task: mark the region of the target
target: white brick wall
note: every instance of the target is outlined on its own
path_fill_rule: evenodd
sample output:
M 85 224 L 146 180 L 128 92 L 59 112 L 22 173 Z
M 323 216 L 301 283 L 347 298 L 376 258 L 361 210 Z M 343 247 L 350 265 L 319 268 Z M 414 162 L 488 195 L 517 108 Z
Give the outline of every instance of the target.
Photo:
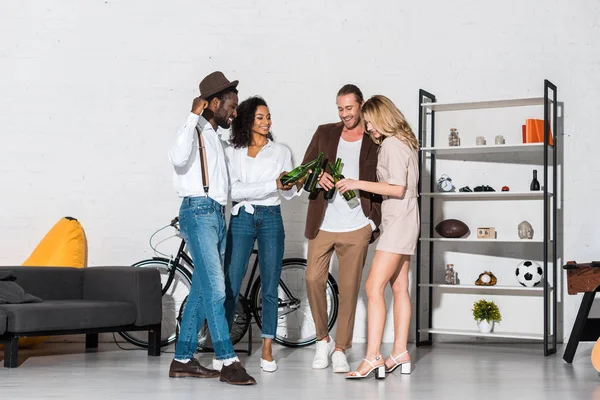
M 162 3 L 135 1 L 25 1 L 0 3 L 0 185 L 3 194 L 0 218 L 0 264 L 20 264 L 50 227 L 66 214 L 80 219 L 88 236 L 90 266 L 128 264 L 151 255 L 147 242 L 150 235 L 176 215 L 179 202 L 171 186 L 171 171 L 165 153 L 174 132 L 186 117 L 201 77 L 218 68 L 231 79 L 240 79 L 241 99 L 257 93 L 265 97 L 272 109 L 276 139 L 291 147 L 297 162 L 318 124 L 336 120 L 335 93 L 346 82 L 357 83 L 367 96 L 382 92 L 393 99 L 416 129 L 418 88 L 434 92 L 441 101 L 540 96 L 544 77 L 558 84 L 560 100 L 565 103 L 564 138 L 564 258 L 585 261 L 597 259 L 598 217 L 594 211 L 598 168 L 594 163 L 600 119 L 596 94 L 600 88 L 600 30 L 598 1 L 506 1 L 495 5 L 465 1 L 396 2 L 392 1 L 351 2 L 306 0 L 302 2 L 236 1 L 216 3 L 173 1 Z M 306 254 L 302 233 L 306 204 L 298 200 L 285 205 L 289 257 Z M 580 297 L 564 295 L 564 336 L 570 332 Z M 360 300 L 355 340 L 366 338 L 364 300 Z M 469 180 L 457 170 L 453 179 Z M 499 130 L 489 129 L 488 143 Z M 386 341 L 391 339 L 391 324 L 386 328 Z M 507 129 L 501 117 L 493 122 Z

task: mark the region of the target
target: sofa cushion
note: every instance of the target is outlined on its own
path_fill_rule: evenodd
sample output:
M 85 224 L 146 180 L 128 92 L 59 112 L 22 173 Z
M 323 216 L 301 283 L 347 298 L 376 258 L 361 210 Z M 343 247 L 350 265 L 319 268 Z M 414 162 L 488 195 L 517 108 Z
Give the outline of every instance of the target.
M 121 326 L 134 324 L 136 317 L 136 309 L 134 304 L 129 302 L 74 300 L 50 300 L 40 303 L 0 305 L 0 311 L 4 311 L 8 316 L 7 331 L 17 333 L 66 330 Z
M 160 271 L 156 268 L 108 267 L 97 266 L 83 269 L 83 287 L 82 300 L 104 300 L 132 302 L 136 305 L 137 311 L 136 326 L 142 326 L 160 323 L 162 319 L 162 292 Z
M 7 323 L 7 318 L 6 313 L 0 310 L 0 335 L 1 335 L 6 331 Z
M 45 300 L 82 299 L 83 276 L 82 269 L 77 268 L 59 267 L 26 267 L 20 266 L 8 267 L 4 266 L 0 268 L 0 272 L 12 271 L 18 285 L 22 287 L 26 292 Z
M 11 271 L 0 271 L 0 304 L 11 304 L 28 303 L 41 302 L 41 299 L 28 293 L 14 281 L 16 278 Z

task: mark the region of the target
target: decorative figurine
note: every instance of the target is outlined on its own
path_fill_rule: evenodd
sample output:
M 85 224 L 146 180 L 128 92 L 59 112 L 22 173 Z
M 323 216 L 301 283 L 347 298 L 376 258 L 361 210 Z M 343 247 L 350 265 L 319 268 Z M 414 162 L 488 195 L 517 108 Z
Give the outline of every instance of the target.
M 453 147 L 460 146 L 460 139 L 458 135 L 458 132 L 456 128 L 452 128 L 450 129 L 449 140 L 449 146 Z
M 506 192 L 510 191 L 510 188 L 507 186 L 503 186 L 501 190 L 504 192 L 506 191 Z
M 457 284 L 456 283 L 456 277 L 457 273 L 454 270 L 454 265 L 452 264 L 448 264 L 446 265 L 445 276 L 445 280 L 446 284 L 453 285 Z
M 482 273 L 481 273 L 478 278 L 475 282 L 476 285 L 481 286 L 492 286 L 496 285 L 497 281 L 497 279 L 494 274 L 490 271 L 486 271 Z
M 518 234 L 520 239 L 532 239 L 533 237 L 534 231 L 532 225 L 527 221 L 522 221 L 518 226 Z

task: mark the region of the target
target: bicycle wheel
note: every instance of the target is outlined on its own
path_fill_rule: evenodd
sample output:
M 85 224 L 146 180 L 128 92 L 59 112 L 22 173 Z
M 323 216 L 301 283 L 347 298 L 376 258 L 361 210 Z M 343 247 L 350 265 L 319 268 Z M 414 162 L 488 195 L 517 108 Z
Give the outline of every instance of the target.
M 155 258 L 141 261 L 132 265 L 133 267 L 144 268 L 157 268 L 161 276 L 161 283 L 164 292 L 162 298 L 161 344 L 161 348 L 175 342 L 178 321 L 177 317 L 182 303 L 189 293 L 192 281 L 190 272 L 181 265 L 175 266 L 175 272 L 171 283 L 165 292 L 164 287 L 168 281 L 170 268 L 174 268 L 169 260 L 164 258 Z M 148 333 L 145 331 L 125 331 L 118 333 L 127 341 L 137 346 L 144 347 L 148 347 Z
M 307 261 L 303 259 L 290 258 L 283 260 L 282 272 L 278 288 L 278 320 L 275 341 L 287 347 L 302 347 L 310 345 L 316 342 L 316 328 L 312 316 L 308 300 L 305 277 Z M 326 289 L 328 324 L 329 331 L 333 328 L 337 318 L 339 304 L 337 284 L 333 276 L 329 274 Z M 262 300 L 261 281 L 259 275 L 253 286 L 250 297 L 250 302 L 258 327 L 262 329 Z
M 232 327 L 230 331 L 230 339 L 233 345 L 237 344 L 242 339 L 249 327 L 251 314 L 250 313 L 247 306 L 245 306 L 243 300 L 239 296 L 235 309 Z M 197 351 L 214 351 L 208 325 L 205 319 L 198 335 L 198 344 Z M 177 338 L 178 338 L 183 314 L 187 301 L 187 296 L 181 306 L 178 317 L 177 332 Z

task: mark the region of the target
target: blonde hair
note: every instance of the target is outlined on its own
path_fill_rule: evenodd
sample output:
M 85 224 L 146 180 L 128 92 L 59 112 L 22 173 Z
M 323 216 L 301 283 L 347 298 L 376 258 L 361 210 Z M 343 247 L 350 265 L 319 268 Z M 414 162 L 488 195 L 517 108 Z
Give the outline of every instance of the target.
M 363 104 L 361 111 L 363 121 L 369 120 L 375 129 L 381 134 L 388 137 L 395 136 L 414 150 L 419 150 L 419 143 L 416 137 L 401 111 L 395 105 L 390 99 L 382 95 L 374 95 Z M 370 134 L 371 139 L 376 143 L 380 145 L 383 140 L 381 138 L 377 139 Z

